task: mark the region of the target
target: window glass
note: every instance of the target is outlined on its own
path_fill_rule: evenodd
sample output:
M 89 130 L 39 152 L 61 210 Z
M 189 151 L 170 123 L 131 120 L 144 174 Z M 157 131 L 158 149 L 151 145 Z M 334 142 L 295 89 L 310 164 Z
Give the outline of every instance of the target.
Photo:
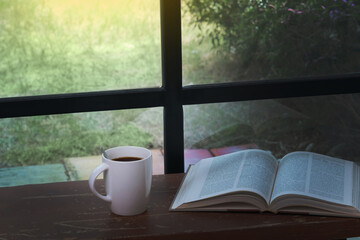
M 253 1 L 241 0 L 220 1 L 208 0 L 199 1 L 195 0 L 183 0 L 182 4 L 183 26 L 183 79 L 185 85 L 224 82 L 273 79 L 295 77 L 351 73 L 360 71 L 360 3 L 356 1 L 325 0 L 296 1 L 282 0 L 278 1 L 258 0 Z
M 29 0 L 25 2 L 21 0 L 0 0 L 0 97 L 8 96 L 31 95 L 121 89 L 161 86 L 160 53 L 160 13 L 159 0 L 124 0 L 120 1 L 110 0 L 99 1 L 95 0 Z
M 0 187 L 51 182 L 88 179 L 91 171 L 101 162 L 100 151 L 101 147 L 105 149 L 118 146 L 126 146 L 130 145 L 146 147 L 153 151 L 154 165 L 154 174 L 163 174 L 163 159 L 161 150 L 163 145 L 162 108 L 113 111 L 41 116 L 1 119 L 0 124 L 1 133 L 0 140 Z
M 271 151 L 278 159 L 286 154 L 295 151 L 309 151 L 341 158 L 353 161 L 360 161 L 360 124 L 359 120 L 360 114 L 360 94 L 351 94 L 347 95 L 338 95 L 267 100 L 265 100 L 184 106 L 185 120 L 184 124 L 185 154 L 185 161 L 195 161 L 197 153 L 200 159 L 212 155 L 228 153 L 232 151 L 250 148 L 258 148 Z

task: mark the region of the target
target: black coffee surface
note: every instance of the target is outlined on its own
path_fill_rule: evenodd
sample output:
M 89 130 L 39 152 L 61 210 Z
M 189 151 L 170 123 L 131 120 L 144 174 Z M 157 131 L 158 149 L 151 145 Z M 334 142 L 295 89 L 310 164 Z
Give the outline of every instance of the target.
M 117 158 L 112 159 L 110 160 L 117 161 L 123 161 L 127 162 L 132 161 L 137 161 L 142 159 L 143 158 L 135 157 L 119 157 Z

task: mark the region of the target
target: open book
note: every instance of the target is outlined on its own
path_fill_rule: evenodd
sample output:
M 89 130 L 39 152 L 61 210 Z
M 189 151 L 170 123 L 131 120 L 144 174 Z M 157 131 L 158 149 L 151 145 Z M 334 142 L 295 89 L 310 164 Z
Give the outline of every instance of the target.
M 269 152 L 261 150 L 246 150 L 211 158 L 203 159 L 189 168 L 170 208 L 171 211 L 269 211 L 275 213 L 281 212 L 333 216 L 360 217 L 360 194 L 359 187 L 360 167 L 352 162 L 315 153 L 305 152 L 297 152 L 289 153 L 280 160 L 275 159 Z

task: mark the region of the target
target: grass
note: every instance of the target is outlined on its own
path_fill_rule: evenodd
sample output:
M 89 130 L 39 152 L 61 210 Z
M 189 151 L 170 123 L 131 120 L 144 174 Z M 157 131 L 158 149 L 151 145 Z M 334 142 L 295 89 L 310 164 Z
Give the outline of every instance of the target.
M 4 97 L 120 89 L 161 86 L 159 1 L 122 0 L 124 1 L 107 0 L 103 1 L 87 0 L 72 1 L 68 0 L 26 0 L 0 0 L 0 96 Z M 133 122 L 143 109 L 118 111 L 57 115 L 4 119 L 0 120 L 0 166 L 18 166 L 59 162 L 65 157 L 71 157 L 98 154 L 99 147 L 109 147 L 121 145 L 134 145 L 150 147 L 153 141 L 152 137 Z
M 160 67 L 160 38 L 159 5 L 158 1 L 151 1 L 129 0 L 123 1 L 107 0 L 103 1 L 91 0 L 87 1 L 34 0 L 28 0 L 25 5 L 23 0 L 1 0 L 0 10 L 1 24 L 0 52 L 2 61 L 0 67 L 1 96 L 9 96 L 62 93 L 114 89 L 135 88 L 153 86 L 159 86 L 161 82 Z
M 31 117 L 12 119 L 5 119 L 0 122 L 0 126 L 3 131 L 0 139 L 1 143 L 1 161 L 0 166 L 15 166 L 30 165 L 60 162 L 67 157 L 95 155 L 100 153 L 100 146 L 105 148 L 122 145 L 131 145 L 144 146 L 148 147 L 152 140 L 151 136 L 140 130 L 137 126 L 130 122 L 124 123 L 120 121 L 116 121 L 121 115 L 120 111 L 109 112 L 70 114 L 64 115 Z
M 27 96 L 34 95 L 151 87 L 161 85 L 160 18 L 159 0 L 76 0 L 0 0 L 0 97 Z M 158 140 L 144 130 L 136 121 L 137 117 L 145 111 L 144 109 L 28 117 L 0 120 L 0 167 L 40 164 L 59 162 L 66 157 L 71 157 L 98 154 L 99 147 L 111 147 L 121 145 L 135 145 L 147 147 L 158 146 Z M 222 60 L 211 47 L 210 41 L 205 41 L 200 46 L 197 40 L 198 31 L 189 26 L 190 19 L 185 11 L 183 17 L 183 74 L 184 84 L 210 83 L 216 81 L 225 81 L 224 72 L 218 67 L 214 69 L 214 64 L 219 64 Z

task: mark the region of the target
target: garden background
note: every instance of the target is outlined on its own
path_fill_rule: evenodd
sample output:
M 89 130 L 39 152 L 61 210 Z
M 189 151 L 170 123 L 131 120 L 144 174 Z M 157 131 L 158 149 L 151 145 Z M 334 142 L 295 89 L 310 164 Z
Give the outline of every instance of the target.
M 139 0 L 76 0 L 0 0 L 0 97 L 6 97 L 150 87 L 161 86 L 160 17 L 159 1 Z M 241 81 L 261 80 L 359 72 L 360 66 L 360 6 L 358 2 L 345 0 L 277 1 L 258 0 L 250 1 L 235 1 L 183 0 L 182 5 L 183 85 Z M 184 107 L 185 117 L 185 148 L 208 148 L 243 144 L 251 142 L 280 156 L 290 151 L 307 150 L 359 161 L 360 127 L 360 108 L 359 94 L 346 95 L 199 105 Z M 100 146 L 105 148 L 121 145 L 133 145 L 162 148 L 162 108 L 55 115 L 0 119 L 0 167 L 53 163 L 61 161 L 65 158 L 98 154 Z

